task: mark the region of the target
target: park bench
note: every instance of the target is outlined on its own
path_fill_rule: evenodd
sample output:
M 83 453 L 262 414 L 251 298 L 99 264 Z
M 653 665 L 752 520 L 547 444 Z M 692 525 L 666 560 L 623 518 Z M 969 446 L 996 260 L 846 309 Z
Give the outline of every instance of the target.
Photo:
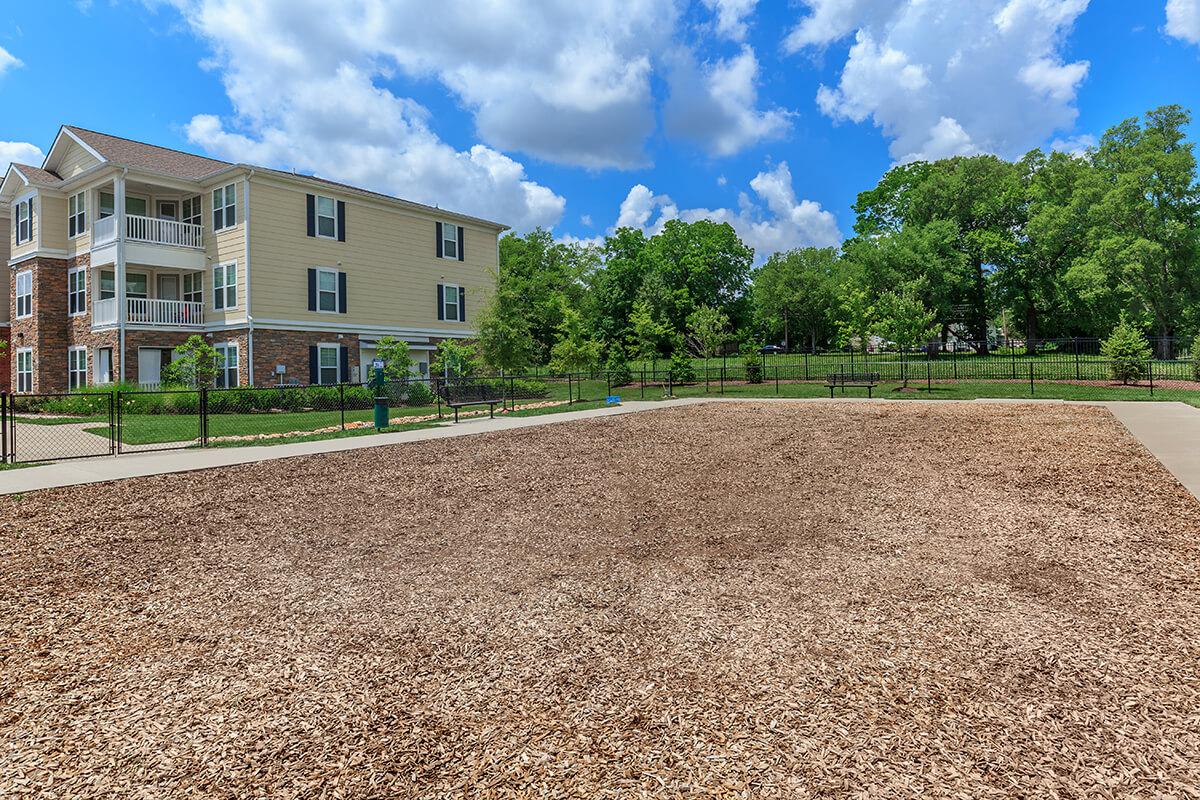
M 489 416 L 494 418 L 494 406 L 504 402 L 503 392 L 488 384 L 474 381 L 450 381 L 439 387 L 439 394 L 447 405 L 454 409 L 455 422 L 458 423 L 458 410 L 462 407 L 477 405 L 489 405 Z
M 866 388 L 868 392 L 868 398 L 872 396 L 873 388 L 879 383 L 879 373 L 849 373 L 839 372 L 829 374 L 826 386 L 829 390 L 831 398 L 833 398 L 835 388 L 841 388 L 844 395 L 846 388 Z

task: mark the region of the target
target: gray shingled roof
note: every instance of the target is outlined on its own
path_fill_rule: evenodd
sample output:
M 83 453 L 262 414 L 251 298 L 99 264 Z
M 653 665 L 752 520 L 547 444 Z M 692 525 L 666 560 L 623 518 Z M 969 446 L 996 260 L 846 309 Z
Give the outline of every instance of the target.
M 143 169 L 187 180 L 199 180 L 213 173 L 231 166 L 231 163 L 113 136 L 72 126 L 64 127 L 112 163 L 124 166 Z
M 27 178 L 32 182 L 40 185 L 51 186 L 55 186 L 63 181 L 58 175 L 38 167 L 14 162 L 12 166 L 17 169 Z

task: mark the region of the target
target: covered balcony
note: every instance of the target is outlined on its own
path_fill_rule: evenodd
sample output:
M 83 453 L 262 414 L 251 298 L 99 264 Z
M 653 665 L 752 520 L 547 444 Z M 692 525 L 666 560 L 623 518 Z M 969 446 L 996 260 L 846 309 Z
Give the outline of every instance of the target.
M 126 325 L 179 329 L 200 328 L 204 322 L 204 299 L 203 272 L 158 268 L 131 263 L 127 267 L 124 296 Z M 91 280 L 92 298 L 92 328 L 114 327 L 119 323 L 121 299 L 116 291 L 115 271 L 109 269 L 93 269 Z
M 180 186 L 155 185 L 116 178 L 113 183 L 95 190 L 87 205 L 96 210 L 90 230 L 92 265 L 99 266 L 115 265 L 119 243 L 123 241 L 126 262 L 181 269 L 204 269 L 206 240 L 202 214 L 202 197 L 195 189 L 184 189 Z
M 126 242 L 198 249 L 204 250 L 203 226 L 177 221 L 172 219 L 156 218 L 126 214 Z M 117 217 L 109 216 L 96 222 L 93 228 L 93 248 L 98 248 L 117 241 Z

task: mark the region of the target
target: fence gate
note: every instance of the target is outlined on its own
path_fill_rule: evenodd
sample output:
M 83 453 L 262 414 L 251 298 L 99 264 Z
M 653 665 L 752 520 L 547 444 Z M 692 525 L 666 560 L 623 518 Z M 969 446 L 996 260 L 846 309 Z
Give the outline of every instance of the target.
M 16 394 L 0 395 L 0 417 L 3 421 L 3 434 L 0 438 L 0 449 L 7 463 L 31 463 L 113 455 L 115 451 L 115 406 L 112 394 L 51 393 L 47 394 Z

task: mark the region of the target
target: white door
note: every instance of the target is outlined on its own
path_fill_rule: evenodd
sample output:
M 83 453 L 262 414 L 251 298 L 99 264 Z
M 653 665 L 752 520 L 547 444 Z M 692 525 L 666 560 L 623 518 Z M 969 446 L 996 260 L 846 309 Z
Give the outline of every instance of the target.
M 156 386 L 160 384 L 161 380 L 162 352 L 159 348 L 139 348 L 138 355 L 138 382 L 142 385 Z
M 376 349 L 374 346 L 360 345 L 359 363 L 360 365 L 360 383 L 369 383 L 372 377 L 372 363 L 376 356 Z

